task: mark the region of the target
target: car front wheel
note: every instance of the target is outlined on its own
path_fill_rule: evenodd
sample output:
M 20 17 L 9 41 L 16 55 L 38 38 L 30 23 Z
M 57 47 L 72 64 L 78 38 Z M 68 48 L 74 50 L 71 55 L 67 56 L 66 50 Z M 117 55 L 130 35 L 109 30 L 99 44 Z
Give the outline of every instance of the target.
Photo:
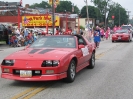
M 76 72 L 76 64 L 74 60 L 72 60 L 69 65 L 67 72 L 67 78 L 63 79 L 67 82 L 70 83 L 74 81 L 75 80 Z
M 95 66 L 95 53 L 93 52 L 90 60 L 89 61 L 89 65 L 86 67 L 89 69 L 93 69 Z

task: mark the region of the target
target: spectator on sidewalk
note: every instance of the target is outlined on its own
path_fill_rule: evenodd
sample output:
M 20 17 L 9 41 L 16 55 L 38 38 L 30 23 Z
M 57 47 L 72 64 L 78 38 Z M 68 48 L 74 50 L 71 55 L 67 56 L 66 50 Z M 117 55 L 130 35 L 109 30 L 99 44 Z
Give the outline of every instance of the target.
M 101 41 L 100 36 L 101 38 L 100 28 L 97 26 L 95 30 L 93 36 L 94 34 L 94 41 L 96 45 L 97 48 L 99 48 L 100 42 Z

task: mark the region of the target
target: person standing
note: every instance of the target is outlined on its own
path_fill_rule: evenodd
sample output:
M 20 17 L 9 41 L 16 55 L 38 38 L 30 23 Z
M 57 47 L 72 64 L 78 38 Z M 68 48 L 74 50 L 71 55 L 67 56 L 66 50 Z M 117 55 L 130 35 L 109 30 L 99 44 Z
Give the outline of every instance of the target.
M 104 30 L 102 26 L 100 29 L 101 36 L 101 40 L 104 41 Z
M 26 38 L 28 35 L 28 29 L 26 27 L 24 30 L 24 37 Z
M 77 34 L 76 27 L 76 25 L 73 31 L 73 34 Z
M 115 33 L 117 29 L 117 28 L 116 24 L 114 28 L 113 29 L 114 34 Z
M 108 35 L 109 40 L 110 38 L 110 36 L 111 32 L 110 34 L 111 31 L 109 26 L 107 29 Z
M 99 27 L 97 26 L 95 31 L 94 32 L 93 36 L 94 34 L 94 41 L 96 45 L 96 46 L 98 49 L 100 44 L 101 38 L 100 40 L 101 35 Z
M 108 28 L 105 33 L 105 37 L 107 41 L 108 40 L 109 34 Z

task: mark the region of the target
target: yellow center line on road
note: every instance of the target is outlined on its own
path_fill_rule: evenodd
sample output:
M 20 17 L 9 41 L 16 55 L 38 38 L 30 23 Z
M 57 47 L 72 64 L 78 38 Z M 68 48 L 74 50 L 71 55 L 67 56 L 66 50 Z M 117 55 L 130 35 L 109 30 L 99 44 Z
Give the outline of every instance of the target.
M 48 86 L 43 86 L 39 88 L 38 88 L 26 96 L 21 99 L 29 99 L 37 94 L 42 91 L 46 89 Z
M 19 94 L 16 95 L 11 98 L 12 99 L 17 99 L 32 91 L 36 89 L 38 87 L 33 87 L 31 88 L 30 88 L 24 91 Z
M 98 59 L 105 55 L 106 53 L 112 50 L 121 45 L 122 44 L 117 44 L 117 45 L 109 49 L 104 52 L 100 52 L 102 53 L 96 55 L 96 59 Z
M 12 97 L 11 99 L 19 99 L 20 98 L 25 99 L 29 99 L 34 96 L 38 93 L 44 90 L 50 86 L 52 84 L 50 83 L 48 84 L 37 87 L 33 87 L 28 89 L 24 91 L 19 94 L 17 94 L 17 95 Z
M 105 53 L 104 51 L 103 53 L 101 53 L 96 55 L 96 59 L 98 59 L 102 57 Z

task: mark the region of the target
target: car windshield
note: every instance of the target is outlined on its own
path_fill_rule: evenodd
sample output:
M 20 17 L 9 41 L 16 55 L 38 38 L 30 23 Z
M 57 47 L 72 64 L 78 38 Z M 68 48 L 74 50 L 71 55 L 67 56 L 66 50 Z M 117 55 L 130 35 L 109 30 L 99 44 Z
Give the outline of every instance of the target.
M 125 29 L 131 29 L 133 27 L 129 26 L 123 26 L 120 28 Z
M 128 30 L 117 30 L 116 33 L 128 33 Z
M 30 48 L 47 48 L 45 47 L 52 48 L 76 48 L 76 41 L 74 37 L 72 36 L 44 36 L 46 37 L 42 37 L 40 38 L 31 45 Z

